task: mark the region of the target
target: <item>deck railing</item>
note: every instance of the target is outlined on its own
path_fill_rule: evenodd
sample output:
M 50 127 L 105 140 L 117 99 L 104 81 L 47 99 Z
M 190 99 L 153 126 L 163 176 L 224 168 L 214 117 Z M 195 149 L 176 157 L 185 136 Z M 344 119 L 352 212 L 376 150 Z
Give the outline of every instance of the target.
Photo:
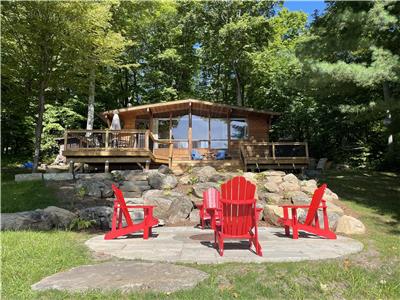
M 241 144 L 240 149 L 241 156 L 243 160 L 246 159 L 275 160 L 292 159 L 308 159 L 309 155 L 308 150 L 308 144 L 305 142 L 259 142 L 251 143 L 245 142 Z
M 125 150 L 139 149 L 151 151 L 155 157 L 156 156 L 154 150 L 158 148 L 169 148 L 168 157 L 160 157 L 160 159 L 167 159 L 172 162 L 173 148 L 173 144 L 168 141 L 160 141 L 154 137 L 150 130 L 126 129 L 122 130 L 66 130 L 64 136 L 64 149 L 72 151 L 85 149 L 100 150 Z

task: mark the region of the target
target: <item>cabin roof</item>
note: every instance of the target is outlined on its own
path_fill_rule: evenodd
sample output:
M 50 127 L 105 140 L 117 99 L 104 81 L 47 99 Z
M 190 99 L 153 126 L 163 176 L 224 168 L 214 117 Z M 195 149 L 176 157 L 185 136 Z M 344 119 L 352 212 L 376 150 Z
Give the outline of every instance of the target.
M 194 99 L 184 99 L 186 100 L 181 100 L 135 106 L 117 109 L 120 114 L 129 113 L 133 113 L 136 115 L 161 114 L 177 111 L 187 111 L 190 106 L 192 110 L 205 112 L 210 111 L 213 113 L 222 113 L 234 115 L 238 114 L 241 115 L 255 114 L 262 115 L 280 115 L 280 113 L 275 112 L 244 107 L 224 104 Z M 113 115 L 113 110 L 102 112 L 100 117 L 104 118 L 108 115 Z

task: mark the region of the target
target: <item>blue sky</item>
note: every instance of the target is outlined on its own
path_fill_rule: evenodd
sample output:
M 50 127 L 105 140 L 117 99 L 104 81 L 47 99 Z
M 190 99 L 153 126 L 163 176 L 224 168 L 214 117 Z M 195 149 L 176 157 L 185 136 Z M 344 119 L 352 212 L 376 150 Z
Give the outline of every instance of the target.
M 308 14 L 308 22 L 310 23 L 312 20 L 312 16 L 311 16 L 315 9 L 316 9 L 321 13 L 322 13 L 326 6 L 326 2 L 325 4 L 324 1 L 314 1 L 311 0 L 307 1 L 285 1 L 284 3 L 284 7 L 288 8 L 290 11 L 294 11 L 299 10 L 304 12 Z

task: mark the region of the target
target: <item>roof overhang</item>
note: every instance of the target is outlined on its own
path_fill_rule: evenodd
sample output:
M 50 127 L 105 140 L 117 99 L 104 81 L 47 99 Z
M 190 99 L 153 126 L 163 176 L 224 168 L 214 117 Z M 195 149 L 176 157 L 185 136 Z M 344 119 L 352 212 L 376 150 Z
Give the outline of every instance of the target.
M 184 99 L 186 100 L 181 100 L 135 106 L 117 109 L 119 114 L 131 114 L 137 116 L 149 116 L 150 114 L 156 117 L 172 113 L 187 112 L 190 108 L 195 113 L 197 112 L 206 114 L 209 113 L 214 114 L 229 115 L 233 117 L 237 116 L 260 115 L 276 116 L 281 114 L 280 113 L 269 111 L 237 106 L 211 102 L 194 99 Z M 105 121 L 114 114 L 114 110 L 111 110 L 100 113 L 100 117 Z

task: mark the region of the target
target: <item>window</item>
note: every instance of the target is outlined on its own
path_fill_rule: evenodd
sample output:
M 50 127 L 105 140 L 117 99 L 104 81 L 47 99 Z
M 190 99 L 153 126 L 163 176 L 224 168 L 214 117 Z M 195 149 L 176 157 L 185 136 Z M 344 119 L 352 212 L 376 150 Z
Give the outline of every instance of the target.
M 188 148 L 188 132 L 189 118 L 188 114 L 183 116 L 174 118 L 171 119 L 171 131 L 173 144 L 174 148 Z M 157 119 L 156 125 L 153 131 L 157 135 L 159 140 L 169 140 L 170 136 L 170 121 L 169 117 L 164 119 Z M 158 148 L 167 147 L 165 144 L 160 144 Z
M 232 119 L 230 123 L 230 131 L 231 139 L 235 140 L 242 139 L 247 139 L 248 137 L 248 127 L 247 120 L 245 119 Z
M 204 117 L 193 115 L 192 116 L 192 141 L 193 139 L 192 147 L 195 148 L 208 148 L 209 132 L 209 121 L 208 117 Z
M 227 120 L 225 119 L 220 119 L 214 118 L 210 120 L 211 128 L 211 148 L 214 149 L 227 149 L 228 147 L 228 135 Z
M 163 140 L 169 140 L 169 120 L 160 119 L 159 121 L 158 119 L 158 139 Z

